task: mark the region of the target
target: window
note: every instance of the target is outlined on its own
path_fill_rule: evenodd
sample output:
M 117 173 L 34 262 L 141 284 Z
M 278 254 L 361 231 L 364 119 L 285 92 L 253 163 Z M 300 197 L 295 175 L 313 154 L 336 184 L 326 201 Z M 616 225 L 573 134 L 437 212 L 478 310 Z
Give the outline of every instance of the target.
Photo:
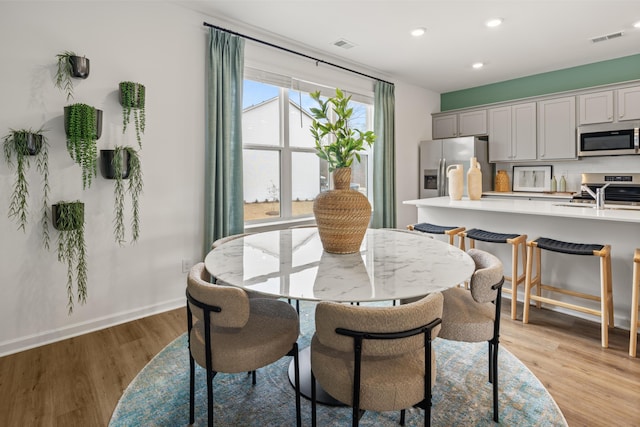
M 318 193 L 329 189 L 331 185 L 327 164 L 315 155 L 315 144 L 310 129 L 312 119 L 309 108 L 317 105 L 308 93 L 318 90 L 329 96 L 336 90 L 296 81 L 279 76 L 253 70 L 245 73 L 243 93 L 243 145 L 244 215 L 246 223 L 282 221 L 313 216 L 313 202 Z M 371 171 L 372 151 L 361 153 L 361 162 L 352 164 L 352 188 L 360 191 L 371 199 L 372 192 L 368 183 L 372 182 Z M 353 95 L 352 101 L 354 112 L 352 126 L 362 130 L 373 130 L 373 102 L 365 97 Z

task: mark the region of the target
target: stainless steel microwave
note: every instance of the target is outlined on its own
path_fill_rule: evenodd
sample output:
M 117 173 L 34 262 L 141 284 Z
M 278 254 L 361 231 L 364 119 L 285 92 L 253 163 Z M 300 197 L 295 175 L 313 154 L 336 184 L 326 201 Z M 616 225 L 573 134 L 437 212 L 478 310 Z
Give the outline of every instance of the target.
M 630 122 L 623 123 L 613 123 L 590 125 L 585 125 L 578 128 L 578 156 L 596 156 L 627 155 L 640 154 L 639 139 L 640 122 Z

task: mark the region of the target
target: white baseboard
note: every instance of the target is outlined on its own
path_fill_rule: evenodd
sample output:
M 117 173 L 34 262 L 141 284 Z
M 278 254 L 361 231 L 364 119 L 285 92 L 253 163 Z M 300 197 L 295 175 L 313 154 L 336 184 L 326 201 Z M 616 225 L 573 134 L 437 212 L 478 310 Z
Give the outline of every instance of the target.
M 127 311 L 81 323 L 75 324 L 64 328 L 44 332 L 0 343 L 0 357 L 26 350 L 59 341 L 92 332 L 145 317 L 164 312 L 185 306 L 185 299 L 182 297 L 177 299 L 163 302 L 149 306 Z

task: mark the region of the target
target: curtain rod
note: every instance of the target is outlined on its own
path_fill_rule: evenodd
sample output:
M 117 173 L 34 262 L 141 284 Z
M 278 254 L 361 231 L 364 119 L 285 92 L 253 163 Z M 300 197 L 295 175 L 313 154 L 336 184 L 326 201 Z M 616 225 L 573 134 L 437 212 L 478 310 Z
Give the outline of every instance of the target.
M 316 62 L 316 64 L 321 63 L 337 68 L 375 80 L 392 85 L 394 84 L 376 77 L 332 63 L 328 62 L 324 60 L 307 55 L 269 42 L 258 39 L 242 34 L 205 22 L 203 22 L 203 25 L 209 27 L 222 31 L 256 42 L 278 49 L 300 56 L 310 59 Z

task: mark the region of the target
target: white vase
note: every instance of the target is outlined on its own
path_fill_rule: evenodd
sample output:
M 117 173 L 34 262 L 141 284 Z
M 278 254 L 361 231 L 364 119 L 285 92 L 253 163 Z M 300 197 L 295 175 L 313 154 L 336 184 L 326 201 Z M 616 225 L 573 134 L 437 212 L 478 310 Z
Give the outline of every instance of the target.
M 470 200 L 480 200 L 482 193 L 482 173 L 476 157 L 472 157 L 470 161 L 470 167 L 467 173 L 467 186 L 468 196 Z
M 461 200 L 463 193 L 464 182 L 463 181 L 463 165 L 459 164 L 453 164 L 448 167 L 446 171 L 448 180 L 448 189 L 449 195 L 451 200 Z

